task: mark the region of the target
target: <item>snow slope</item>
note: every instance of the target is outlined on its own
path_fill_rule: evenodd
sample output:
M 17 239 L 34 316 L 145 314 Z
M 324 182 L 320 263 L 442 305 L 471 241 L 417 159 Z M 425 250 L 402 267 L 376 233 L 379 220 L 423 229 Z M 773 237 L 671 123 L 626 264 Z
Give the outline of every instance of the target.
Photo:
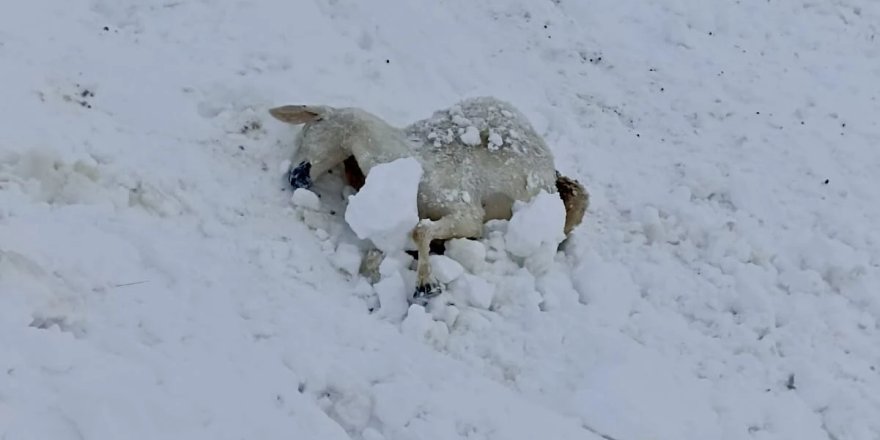
M 880 4 L 867 0 L 610 1 L 303 1 L 35 0 L 6 7 L 0 17 L 0 431 L 3 439 L 267 439 L 295 438 L 414 439 L 880 439 L 880 232 L 878 89 Z M 506 223 L 492 223 L 483 242 L 486 258 L 467 262 L 448 294 L 456 306 L 424 309 L 387 301 L 377 313 L 377 300 L 412 283 L 407 269 L 386 264 L 387 283 L 377 290 L 346 272 L 362 244 L 346 226 L 331 181 L 323 189 L 320 211 L 293 207 L 278 166 L 291 154 L 292 129 L 269 118 L 266 107 L 291 103 L 363 106 L 401 127 L 465 96 L 495 95 L 518 106 L 553 148 L 560 171 L 587 184 L 593 201 L 587 221 L 553 260 L 525 261 L 505 251 Z

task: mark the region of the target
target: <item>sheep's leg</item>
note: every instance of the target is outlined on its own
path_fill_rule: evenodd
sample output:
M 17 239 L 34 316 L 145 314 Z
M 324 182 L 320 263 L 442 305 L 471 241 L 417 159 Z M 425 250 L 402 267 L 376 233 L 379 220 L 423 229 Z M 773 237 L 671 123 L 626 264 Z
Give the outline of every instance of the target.
M 371 284 L 374 284 L 380 280 L 380 267 L 385 255 L 381 250 L 375 248 L 368 251 L 364 257 L 359 268 L 360 275 L 368 279 Z
M 442 292 L 440 284 L 432 277 L 429 257 L 431 240 L 444 240 L 454 238 L 469 238 L 481 235 L 483 224 L 483 212 L 479 204 L 476 208 L 469 206 L 454 210 L 455 214 L 445 216 L 436 221 L 426 220 L 420 221 L 413 232 L 413 238 L 416 243 L 418 252 L 417 275 L 417 285 L 411 302 L 423 303 Z

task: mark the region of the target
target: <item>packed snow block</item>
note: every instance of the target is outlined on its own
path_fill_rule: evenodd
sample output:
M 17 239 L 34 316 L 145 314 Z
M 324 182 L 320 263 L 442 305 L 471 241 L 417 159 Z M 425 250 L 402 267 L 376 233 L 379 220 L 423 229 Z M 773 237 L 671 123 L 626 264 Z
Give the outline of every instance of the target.
M 320 229 L 324 230 L 328 229 L 330 224 L 331 218 L 328 214 L 322 212 L 310 210 L 302 210 L 302 216 L 303 222 L 310 228 L 314 230 Z
M 437 348 L 441 348 L 445 346 L 449 335 L 448 326 L 443 322 L 439 322 L 434 320 L 431 314 L 427 313 L 425 309 L 421 306 L 413 304 L 409 308 L 406 317 L 401 325 L 402 332 L 419 340 L 425 341 L 430 343 Z
M 407 297 L 409 292 L 402 276 L 400 273 L 395 273 L 384 278 L 374 285 L 374 289 L 379 299 L 380 307 L 378 314 L 379 317 L 395 322 L 401 321 L 406 314 L 408 305 Z
M 417 205 L 417 193 L 423 171 L 419 162 L 413 158 L 404 158 L 373 167 L 366 178 L 365 184 L 358 193 L 350 197 L 348 207 L 345 214 L 345 220 L 360 239 L 368 239 L 378 248 L 388 254 L 405 248 L 411 243 L 410 235 L 419 220 Z
M 485 279 L 475 275 L 465 274 L 455 283 L 455 288 L 462 295 L 469 305 L 478 308 L 487 309 L 491 306 L 495 291 L 495 286 Z
M 469 126 L 463 130 L 460 136 L 461 141 L 466 145 L 477 146 L 481 144 L 480 132 L 475 126 Z
M 664 226 L 661 220 L 659 210 L 652 206 L 646 206 L 641 213 L 641 221 L 645 235 L 649 243 L 661 242 L 664 241 L 666 233 Z
M 291 203 L 298 208 L 316 211 L 320 209 L 320 198 L 313 192 L 304 188 L 298 188 L 293 193 L 291 197 Z
M 523 266 L 531 273 L 536 276 L 539 276 L 547 272 L 554 263 L 559 243 L 545 242 L 539 248 L 524 259 Z
M 579 293 L 575 290 L 570 274 L 557 267 L 549 270 L 543 275 L 536 279 L 536 287 L 543 299 L 539 307 L 544 311 L 564 310 L 578 305 Z
M 445 247 L 445 256 L 457 261 L 462 267 L 473 273 L 478 273 L 484 269 L 486 262 L 486 249 L 482 242 L 474 240 L 461 238 L 457 239 L 452 239 L 447 241 Z
M 430 302 L 426 308 L 426 310 L 430 313 L 434 320 L 444 322 L 449 329 L 454 325 L 457 318 L 460 313 L 460 309 L 455 305 L 453 305 L 453 296 L 448 292 L 443 292 L 443 293 Z
M 438 281 L 442 283 L 447 284 L 455 280 L 464 273 L 464 267 L 456 261 L 443 255 L 429 255 L 432 272 Z
M 492 302 L 493 310 L 505 317 L 519 320 L 522 325 L 532 325 L 535 321 L 535 314 L 540 313 L 540 305 L 543 299 L 537 289 L 535 277 L 523 267 L 499 280 L 499 284 Z
M 415 258 L 404 252 L 400 251 L 393 254 L 386 254 L 381 262 L 379 266 L 379 272 L 382 278 L 405 272 L 412 264 Z
M 361 262 L 361 256 L 360 249 L 355 245 L 347 243 L 340 243 L 337 247 L 331 259 L 334 266 L 350 275 L 358 274 Z
M 515 202 L 513 209 L 513 215 L 509 222 L 505 239 L 506 249 L 512 254 L 519 257 L 525 258 L 539 251 L 542 247 L 549 244 L 555 246 L 564 240 L 565 207 L 560 197 L 556 194 L 551 194 L 543 191 L 528 202 Z

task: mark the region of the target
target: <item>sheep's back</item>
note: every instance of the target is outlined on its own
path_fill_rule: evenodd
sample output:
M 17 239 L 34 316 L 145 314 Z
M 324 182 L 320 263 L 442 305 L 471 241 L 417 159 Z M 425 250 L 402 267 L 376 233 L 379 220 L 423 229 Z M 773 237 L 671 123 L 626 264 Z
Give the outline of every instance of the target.
M 405 128 L 405 133 L 414 144 L 426 168 L 421 191 L 424 195 L 420 201 L 423 210 L 430 211 L 431 216 L 440 216 L 449 211 L 449 206 L 472 202 L 468 199 L 479 198 L 486 212 L 488 218 L 509 218 L 514 200 L 527 200 L 542 190 L 555 193 L 555 169 L 551 152 L 523 115 L 509 104 L 494 98 L 482 97 L 463 101 L 447 109 L 436 112 L 432 117 L 416 122 Z

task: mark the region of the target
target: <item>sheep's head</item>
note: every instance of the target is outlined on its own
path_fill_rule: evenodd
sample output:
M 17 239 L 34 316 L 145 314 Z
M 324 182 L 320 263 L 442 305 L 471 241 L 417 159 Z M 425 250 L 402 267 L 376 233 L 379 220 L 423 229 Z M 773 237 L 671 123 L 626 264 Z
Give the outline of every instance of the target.
M 340 123 L 335 117 L 337 112 L 333 108 L 324 106 L 287 105 L 270 109 L 269 113 L 278 120 L 295 125 L 304 124 L 296 138 L 296 149 L 288 175 L 288 180 L 294 188 L 311 188 L 314 179 L 345 160 L 351 154 L 344 149 L 342 141 L 345 130 L 341 130 Z

